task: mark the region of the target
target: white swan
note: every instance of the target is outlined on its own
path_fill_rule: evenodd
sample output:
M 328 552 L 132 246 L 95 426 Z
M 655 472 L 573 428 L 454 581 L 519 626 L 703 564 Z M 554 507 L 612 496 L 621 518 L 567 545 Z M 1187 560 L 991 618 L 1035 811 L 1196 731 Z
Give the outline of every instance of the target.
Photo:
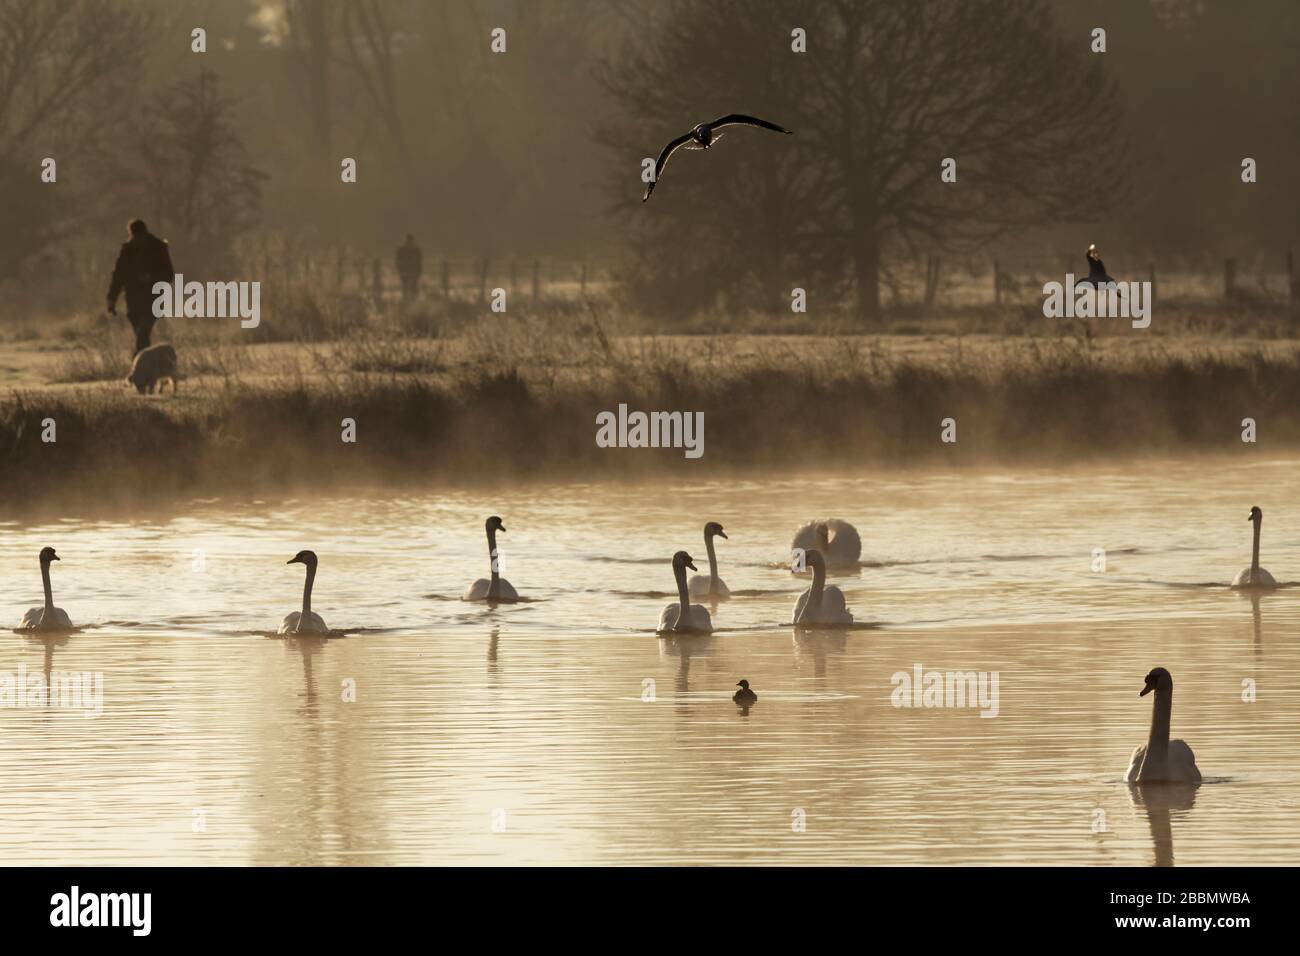
M 501 602 L 517 602 L 519 597 L 514 587 L 505 579 L 499 576 L 499 563 L 496 542 L 496 534 L 498 530 L 504 533 L 506 529 L 500 517 L 493 515 L 487 519 L 485 525 L 490 557 L 490 579 L 478 579 L 472 583 L 462 596 L 462 600 L 473 601 L 483 600 Z
M 722 525 L 716 522 L 709 522 L 704 527 L 704 538 L 709 561 L 709 575 L 693 575 L 689 580 L 689 593 L 692 598 L 710 598 L 716 600 L 730 599 L 730 592 L 726 585 L 718 576 L 716 555 L 713 538 L 717 536 L 727 539 Z
M 318 564 L 317 556 L 313 551 L 304 550 L 297 553 L 287 564 L 300 563 L 306 565 L 306 574 L 301 612 L 290 612 L 281 622 L 278 633 L 282 634 L 303 633 L 328 633 L 329 629 L 321 617 L 311 611 L 311 595 Z
M 804 591 L 797 600 L 794 608 L 793 621 L 794 625 L 815 624 L 852 624 L 854 619 L 851 612 L 847 610 L 844 595 L 838 587 L 825 585 L 826 568 L 823 556 L 817 549 L 806 551 L 805 561 L 813 570 L 813 585 Z
M 686 576 L 686 569 L 697 570 L 690 555 L 684 551 L 679 551 L 674 555 L 672 564 L 679 595 L 679 602 L 668 605 L 662 610 L 659 621 L 658 632 L 681 632 L 712 633 L 711 617 L 707 609 L 698 604 L 691 605 Z
M 862 547 L 860 534 L 853 525 L 840 519 L 832 518 L 810 522 L 797 530 L 791 543 L 791 549 L 820 550 L 830 570 L 858 570 Z
M 50 574 L 50 562 L 60 560 L 53 548 L 44 546 L 39 555 L 44 593 L 44 606 L 30 608 L 22 617 L 20 629 L 27 630 L 71 630 L 73 626 L 67 613 L 53 604 Z
M 1125 778 L 1127 783 L 1199 783 L 1202 778 L 1191 749 L 1182 739 L 1169 740 L 1173 686 L 1172 677 L 1166 669 L 1158 667 L 1149 672 L 1145 679 L 1145 686 L 1139 696 L 1144 696 L 1154 690 L 1155 694 L 1148 745 L 1137 747 L 1133 752 Z
M 1262 511 L 1257 505 L 1251 508 L 1249 519 L 1253 524 L 1253 546 L 1251 566 L 1239 572 L 1232 584 L 1232 588 L 1273 588 L 1277 587 L 1276 581 L 1270 573 L 1259 565 L 1260 536 L 1262 521 Z

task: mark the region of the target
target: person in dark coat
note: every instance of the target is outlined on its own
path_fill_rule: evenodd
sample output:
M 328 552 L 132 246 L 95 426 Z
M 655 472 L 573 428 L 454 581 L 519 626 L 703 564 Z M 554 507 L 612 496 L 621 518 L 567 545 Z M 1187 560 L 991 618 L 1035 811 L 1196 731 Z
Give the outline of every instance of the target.
M 173 280 L 175 275 L 166 241 L 151 234 L 143 220 L 135 219 L 128 224 L 130 239 L 122 245 L 115 266 L 107 296 L 108 312 L 116 315 L 116 304 L 119 294 L 125 293 L 128 319 L 135 333 L 135 355 L 150 347 L 151 332 L 156 320 L 153 311 L 153 287 L 156 282 Z
M 396 267 L 401 281 L 403 301 L 408 302 L 413 300 L 417 297 L 420 279 L 422 274 L 422 254 L 412 235 L 408 234 L 404 245 L 397 250 L 396 257 Z

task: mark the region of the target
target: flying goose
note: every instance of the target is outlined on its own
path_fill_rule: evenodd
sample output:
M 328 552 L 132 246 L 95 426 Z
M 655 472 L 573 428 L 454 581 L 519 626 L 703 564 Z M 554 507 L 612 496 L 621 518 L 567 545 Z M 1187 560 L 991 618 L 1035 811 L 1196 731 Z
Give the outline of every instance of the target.
M 714 131 L 723 127 L 740 125 L 757 127 L 791 135 L 792 131 L 770 122 L 743 114 L 729 114 L 709 123 L 703 123 L 696 126 L 689 132 L 673 140 L 666 145 L 656 161 L 654 177 L 648 184 L 642 202 L 648 200 L 669 159 L 679 148 L 698 149 L 709 149 L 714 142 L 721 138 L 722 134 Z

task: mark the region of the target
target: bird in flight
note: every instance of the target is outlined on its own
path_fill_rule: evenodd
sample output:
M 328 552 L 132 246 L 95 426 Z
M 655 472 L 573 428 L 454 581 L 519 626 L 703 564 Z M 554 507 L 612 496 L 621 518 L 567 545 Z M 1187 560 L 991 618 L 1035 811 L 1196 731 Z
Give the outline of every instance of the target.
M 757 127 L 791 135 L 792 131 L 770 122 L 755 117 L 742 114 L 729 114 L 709 123 L 699 124 L 689 132 L 669 142 L 659 156 L 655 166 L 654 177 L 648 184 L 643 198 L 643 202 L 649 199 L 659 178 L 672 155 L 680 148 L 695 149 L 709 149 L 711 145 L 721 138 L 723 134 L 714 132 L 723 127 L 740 125 Z

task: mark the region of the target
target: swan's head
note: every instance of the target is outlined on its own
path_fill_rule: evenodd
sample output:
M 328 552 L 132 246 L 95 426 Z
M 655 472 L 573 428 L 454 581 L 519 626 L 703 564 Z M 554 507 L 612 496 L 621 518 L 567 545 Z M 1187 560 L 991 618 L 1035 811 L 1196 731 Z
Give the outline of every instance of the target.
M 706 538 L 712 536 L 719 536 L 725 539 L 728 537 L 723 530 L 723 526 L 716 522 L 710 522 L 705 525 L 704 531 Z
M 54 548 L 50 547 L 43 547 L 40 553 L 39 558 L 41 564 L 49 564 L 50 562 L 60 560 L 56 553 Z
M 1138 696 L 1144 696 L 1154 690 L 1167 691 L 1172 691 L 1172 678 L 1169 672 L 1161 666 L 1153 669 L 1146 675 L 1144 688 Z
M 743 679 L 738 682 L 736 686 L 740 687 L 746 690 L 750 689 L 749 688 L 749 682 L 745 679 Z
M 674 569 L 684 569 L 697 570 L 692 558 L 686 551 L 678 551 L 673 558 L 673 563 Z
M 505 532 L 507 530 L 499 516 L 493 515 L 487 519 L 485 527 L 488 532 L 500 531 Z
M 1251 522 L 1262 522 L 1262 510 L 1257 506 L 1252 506 L 1248 520 Z
M 316 567 L 318 562 L 316 554 L 310 550 L 302 550 L 287 562 L 287 564 L 300 563 L 312 568 Z
M 1099 258 L 1100 254 L 1095 244 L 1090 244 L 1087 251 L 1087 257 L 1090 259 L 1095 259 Z

